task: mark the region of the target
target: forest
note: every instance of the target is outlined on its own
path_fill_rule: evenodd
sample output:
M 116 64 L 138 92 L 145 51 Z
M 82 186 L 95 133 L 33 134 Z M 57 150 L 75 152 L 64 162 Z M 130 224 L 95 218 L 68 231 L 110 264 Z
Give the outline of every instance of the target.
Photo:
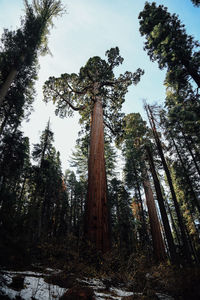
M 165 73 L 164 83 L 165 97 L 162 102 L 152 104 L 148 99 L 143 101 L 144 116 L 137 111 L 123 112 L 122 108 L 130 87 L 140 85 L 146 71 L 141 64 L 136 70 L 119 72 L 126 58 L 122 56 L 118 46 L 106 48 L 104 57 L 97 56 L 89 57 L 76 73 L 65 73 L 47 78 L 43 86 L 43 101 L 48 105 L 53 104 L 57 118 L 66 119 L 79 115 L 79 131 L 72 154 L 68 158 L 70 167 L 63 171 L 61 153 L 57 150 L 50 118 L 41 130 L 38 142 L 31 146 L 30 137 L 24 134 L 22 123 L 31 116 L 36 95 L 36 87 L 39 71 L 39 57 L 51 53 L 48 42 L 55 19 L 67 18 L 64 0 L 24 0 L 24 14 L 17 29 L 4 29 L 0 42 L 0 299 L 33 300 L 41 299 L 86 300 L 200 300 L 200 93 L 200 43 L 187 30 L 179 15 L 171 11 L 158 1 L 145 3 L 138 16 L 139 32 L 144 41 L 144 50 L 149 60 Z M 188 0 L 199 11 L 200 0 Z M 63 134 L 66 138 L 71 128 L 63 128 Z

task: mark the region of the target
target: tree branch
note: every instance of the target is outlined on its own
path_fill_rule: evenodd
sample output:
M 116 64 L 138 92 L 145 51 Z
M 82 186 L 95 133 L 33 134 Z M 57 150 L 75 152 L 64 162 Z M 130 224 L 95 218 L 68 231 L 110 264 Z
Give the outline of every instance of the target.
M 88 89 L 92 87 L 90 84 L 90 86 L 86 86 L 83 90 L 82 88 L 82 91 L 78 91 L 73 89 L 69 83 L 67 81 L 67 85 L 72 92 L 76 94 L 82 95 L 85 94 L 85 93 Z
M 104 120 L 105 121 L 103 121 L 105 126 L 110 130 L 113 135 L 116 135 L 116 133 L 108 123 Z
M 60 94 L 57 90 L 53 89 L 52 89 L 57 95 L 58 96 L 67 103 L 70 107 L 71 108 L 75 111 L 78 111 L 86 109 L 85 108 L 85 106 L 83 106 L 77 107 L 73 105 L 73 104 L 63 97 L 64 96 Z

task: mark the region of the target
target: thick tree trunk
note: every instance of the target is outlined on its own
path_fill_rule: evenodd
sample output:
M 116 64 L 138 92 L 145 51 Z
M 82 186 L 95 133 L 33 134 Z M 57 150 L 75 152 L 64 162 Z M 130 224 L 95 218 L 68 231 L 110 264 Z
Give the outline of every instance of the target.
M 144 180 L 143 184 L 145 193 L 149 217 L 151 230 L 153 245 L 154 252 L 156 260 L 159 261 L 164 261 L 166 258 L 166 254 L 163 239 L 160 228 L 160 224 L 158 219 L 157 212 L 154 200 L 153 194 L 149 180 L 147 173 L 145 174 L 144 175 Z
M 104 138 L 103 115 L 103 110 L 101 101 L 101 97 L 96 96 L 95 102 L 92 115 L 91 127 L 90 146 L 90 150 L 88 166 L 88 192 L 86 204 L 85 225 L 85 232 L 87 239 L 96 245 L 96 248 L 105 252 L 110 249 L 111 245 L 110 240 L 109 219 L 107 197 L 107 185 L 105 164 L 104 151 Z
M 1 107 L 6 96 L 10 87 L 18 72 L 16 68 L 13 67 L 9 73 L 5 81 L 2 85 L 0 89 L 0 107 Z
M 147 145 L 146 148 L 146 149 L 151 171 L 153 177 L 155 189 L 159 206 L 163 224 L 166 237 L 169 249 L 171 259 L 172 263 L 176 263 L 178 262 L 177 258 L 176 251 L 172 235 L 170 226 L 164 203 L 164 201 L 161 189 L 159 180 L 156 172 L 152 154 L 150 149 Z

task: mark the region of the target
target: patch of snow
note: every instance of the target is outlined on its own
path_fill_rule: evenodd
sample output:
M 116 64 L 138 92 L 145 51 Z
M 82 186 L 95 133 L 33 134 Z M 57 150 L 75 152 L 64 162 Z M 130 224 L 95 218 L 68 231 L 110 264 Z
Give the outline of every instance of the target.
M 44 272 L 50 272 L 45 274 L 41 273 L 28 271 L 26 272 L 19 272 L 3 271 L 2 282 L 3 286 L 2 286 L 0 291 L 0 295 L 7 295 L 9 298 L 14 300 L 16 296 L 20 296 L 24 300 L 29 300 L 33 298 L 37 300 L 53 300 L 58 299 L 68 290 L 55 285 L 49 284 L 45 282 L 43 277 L 61 272 L 60 270 L 56 270 L 48 268 Z M 141 295 L 141 293 L 134 293 L 129 291 L 125 291 L 120 288 L 111 287 L 107 293 L 101 290 L 106 288 L 102 280 L 95 278 L 76 279 L 81 283 L 85 283 L 92 288 L 95 292 L 96 300 L 103 300 L 107 299 L 120 300 L 126 296 L 131 296 L 135 294 Z M 12 283 L 12 277 L 18 275 L 24 276 L 24 288 L 20 291 L 15 291 L 8 286 Z M 171 296 L 159 293 L 156 294 L 160 300 L 175 300 Z
M 175 299 L 171 296 L 165 294 L 157 293 L 156 294 L 160 300 L 173 300 Z
M 100 279 L 92 278 L 94 279 L 86 278 L 84 279 L 77 279 L 77 281 L 84 283 L 85 283 L 91 287 L 95 289 L 105 289 L 105 285 L 103 283 Z
M 112 294 L 108 294 L 97 292 L 95 292 L 96 300 L 104 300 L 108 298 L 109 296 L 109 299 L 120 300 L 121 300 L 121 297 L 115 296 L 110 295 Z
M 62 272 L 62 271 L 58 269 L 46 268 L 45 271 L 55 274 L 58 274 Z
M 5 296 L 5 295 L 9 297 L 11 299 L 15 299 L 15 298 L 18 294 L 19 293 L 11 289 L 6 286 L 2 287 L 1 288 L 0 293 L 1 297 L 2 295 Z
M 17 274 L 22 275 L 35 276 L 39 277 L 40 276 L 44 276 L 47 274 L 41 273 L 30 271 L 11 271 L 1 270 L 2 273 L 6 274 L 15 275 L 19 275 Z
M 25 288 L 20 291 L 15 291 L 4 285 L 1 289 L 1 293 L 2 295 L 6 295 L 11 299 L 15 299 L 16 296 L 21 296 L 23 300 L 28 300 L 32 299 L 32 297 L 37 300 L 52 300 L 59 299 L 67 290 L 68 289 L 60 288 L 59 286 L 46 283 L 43 278 L 29 277 L 25 277 L 24 283 L 24 287 Z
M 133 295 L 133 292 L 130 292 L 124 291 L 120 289 L 115 288 L 111 288 L 109 289 L 118 295 L 118 296 L 122 297 L 126 296 L 130 296 Z
M 2 279 L 3 277 L 3 283 L 4 281 L 7 285 L 11 284 L 12 280 L 12 276 L 4 274 L 3 273 Z

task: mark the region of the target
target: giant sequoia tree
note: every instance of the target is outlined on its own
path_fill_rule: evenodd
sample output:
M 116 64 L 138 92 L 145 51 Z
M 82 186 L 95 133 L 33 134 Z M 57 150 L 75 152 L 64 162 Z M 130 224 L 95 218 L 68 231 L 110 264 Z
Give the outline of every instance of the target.
M 72 115 L 73 110 L 79 111 L 83 119 L 87 119 L 91 117 L 90 140 L 90 149 L 88 165 L 88 194 L 86 203 L 85 232 L 88 239 L 95 244 L 98 249 L 105 251 L 110 248 L 110 237 L 108 221 L 107 194 L 106 174 L 104 152 L 104 122 L 110 127 L 116 128 L 117 121 L 120 116 L 119 110 L 120 110 L 124 101 L 128 86 L 139 81 L 142 70 L 138 69 L 135 73 L 127 72 L 116 78 L 113 71 L 114 67 L 118 66 L 123 62 L 123 58 L 119 54 L 119 49 L 115 47 L 106 52 L 107 61 L 97 56 L 90 58 L 84 67 L 81 68 L 79 74 L 63 74 L 60 78 L 51 77 L 46 83 L 44 88 L 45 100 L 48 101 L 53 100 L 57 105 L 56 113 L 63 117 Z
M 185 75 L 185 77 L 191 77 L 196 83 L 200 88 L 199 61 L 200 63 L 199 51 L 195 52 L 195 48 L 200 45 L 196 42 L 195 42 L 192 36 L 186 34 L 186 31 L 183 24 L 182 25 L 176 14 L 171 15 L 163 5 L 160 5 L 157 7 L 155 2 L 152 3 L 146 2 L 144 9 L 139 15 L 140 23 L 140 31 L 141 35 L 146 37 L 145 48 L 152 61 L 158 61 L 159 66 L 161 69 L 165 67 L 169 70 L 173 70 L 174 75 L 177 76 L 181 73 Z

